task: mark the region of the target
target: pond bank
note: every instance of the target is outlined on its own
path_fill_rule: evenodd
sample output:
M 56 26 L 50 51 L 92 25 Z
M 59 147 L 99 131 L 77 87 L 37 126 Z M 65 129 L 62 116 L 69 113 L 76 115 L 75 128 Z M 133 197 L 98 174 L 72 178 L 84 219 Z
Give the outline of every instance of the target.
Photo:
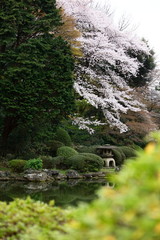
M 58 170 L 42 169 L 44 170 L 34 170 L 28 169 L 30 170 L 27 170 L 22 173 L 12 173 L 8 171 L 0 171 L 0 181 L 10 180 L 13 181 L 29 181 L 38 182 L 53 181 L 69 179 L 92 179 L 105 178 L 109 172 L 103 171 L 99 172 L 81 173 L 76 172 L 78 171 L 73 170 L 69 170 L 64 173 L 62 173 Z

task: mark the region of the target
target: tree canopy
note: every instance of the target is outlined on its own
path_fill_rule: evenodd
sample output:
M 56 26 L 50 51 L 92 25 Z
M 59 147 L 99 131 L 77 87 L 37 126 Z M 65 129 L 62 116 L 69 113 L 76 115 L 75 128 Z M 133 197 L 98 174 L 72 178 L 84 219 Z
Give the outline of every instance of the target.
M 73 76 L 72 72 L 74 68 L 74 64 L 70 47 L 67 42 L 60 37 L 56 37 L 54 33 L 57 27 L 62 25 L 60 11 L 57 9 L 55 0 L 40 0 L 30 1 L 2 0 L 0 6 L 0 20 L 1 24 L 0 41 L 0 99 L 1 105 L 0 110 L 0 114 L 2 125 L 2 144 L 5 145 L 8 137 L 12 130 L 20 124 L 31 124 L 34 118 L 45 119 L 50 119 L 56 121 L 71 112 L 74 104 L 73 83 Z
M 106 120 L 111 127 L 118 127 L 121 132 L 128 130 L 126 126 L 121 120 L 121 113 L 127 113 L 128 110 L 135 111 L 139 111 L 142 107 L 142 105 L 134 95 L 134 90 L 131 86 L 140 84 L 140 83 L 148 69 L 147 62 L 149 59 L 151 54 L 149 48 L 146 43 L 132 34 L 125 31 L 121 31 L 113 24 L 113 20 L 106 13 L 95 8 L 89 3 L 93 2 L 89 0 L 78 1 L 72 0 L 70 1 L 58 0 L 59 5 L 63 7 L 67 13 L 75 18 L 77 28 L 79 29 L 82 34 L 80 40 L 82 44 L 83 57 L 80 58 L 76 65 L 76 80 L 74 86 L 77 93 L 90 104 L 97 109 L 101 110 Z M 76 121 L 82 126 L 86 121 Z

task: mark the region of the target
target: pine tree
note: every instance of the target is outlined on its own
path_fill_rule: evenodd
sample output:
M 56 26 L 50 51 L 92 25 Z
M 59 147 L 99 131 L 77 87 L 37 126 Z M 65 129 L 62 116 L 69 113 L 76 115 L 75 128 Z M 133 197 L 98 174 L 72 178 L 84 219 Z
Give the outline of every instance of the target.
M 60 117 L 67 116 L 72 110 L 74 101 L 73 88 L 73 82 L 72 73 L 74 65 L 70 48 L 67 42 L 60 37 L 55 37 L 54 33 L 57 27 L 62 25 L 60 11 L 56 8 L 56 4 L 55 0 L 23 0 L 19 1 L 13 0 L 2 0 L 0 4 L 0 25 L 1 23 L 0 42 L 0 100 L 1 104 L 0 108 L 2 125 L 1 130 L 2 147 L 6 149 L 7 140 L 10 134 L 18 125 L 27 123 L 32 124 L 33 119 L 37 118 L 55 121 Z

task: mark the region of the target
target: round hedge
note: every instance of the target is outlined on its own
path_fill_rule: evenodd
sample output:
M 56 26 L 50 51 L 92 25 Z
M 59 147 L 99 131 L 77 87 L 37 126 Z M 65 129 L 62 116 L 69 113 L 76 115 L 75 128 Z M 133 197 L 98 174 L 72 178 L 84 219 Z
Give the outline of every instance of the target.
M 57 152 L 58 148 L 62 147 L 63 146 L 65 145 L 61 142 L 56 140 L 53 140 L 51 141 L 47 144 L 48 148 L 49 155 L 50 154 L 53 156 L 55 156 Z
M 125 154 L 126 158 L 129 158 L 136 157 L 136 152 L 133 148 L 125 146 L 120 146 L 122 147 L 119 147 L 123 152 Z
M 9 162 L 9 166 L 13 171 L 18 172 L 22 172 L 24 169 L 24 167 L 27 161 L 26 160 L 18 159 L 14 159 L 10 161 Z
M 54 157 L 48 156 L 40 156 L 40 157 L 42 160 L 43 164 L 43 168 L 50 169 L 58 167 L 62 162 L 63 164 L 63 159 L 65 159 L 61 156 Z
M 56 140 L 63 143 L 65 146 L 72 146 L 72 142 L 70 136 L 66 130 L 62 128 L 58 128 L 56 132 L 55 140 Z
M 136 161 L 128 161 L 124 167 L 115 177 L 114 181 L 117 185 L 116 189 L 102 188 L 99 193 L 99 198 L 88 205 L 82 205 L 80 206 L 72 212 L 72 218 L 65 227 L 68 234 L 63 235 L 56 240 L 82 240 L 84 235 L 86 240 L 92 240 L 156 240 L 160 239 L 160 184 L 160 135 L 157 144 L 151 143 L 147 146 L 144 152 L 139 152 Z
M 116 149 L 112 149 L 113 154 L 113 158 L 114 158 L 117 166 L 120 166 L 122 163 L 122 157 L 121 152 Z
M 79 145 L 81 146 L 77 146 L 76 150 L 80 153 L 91 153 L 96 154 L 96 150 L 98 146 L 98 145 L 89 146 Z
M 64 157 L 64 161 L 65 160 L 79 153 L 74 149 L 70 147 L 66 146 L 64 146 L 59 148 L 58 148 L 57 152 L 57 156 L 58 156 Z
M 67 164 L 67 166 L 78 171 L 82 172 L 86 172 L 90 171 L 91 172 L 98 171 L 103 167 L 104 161 L 103 162 L 102 158 L 95 154 L 87 153 L 82 153 L 75 155 L 67 159 L 65 163 Z
M 53 168 L 53 157 L 51 156 L 40 156 L 40 158 L 41 158 L 43 163 L 43 167 L 44 169 L 48 169 Z

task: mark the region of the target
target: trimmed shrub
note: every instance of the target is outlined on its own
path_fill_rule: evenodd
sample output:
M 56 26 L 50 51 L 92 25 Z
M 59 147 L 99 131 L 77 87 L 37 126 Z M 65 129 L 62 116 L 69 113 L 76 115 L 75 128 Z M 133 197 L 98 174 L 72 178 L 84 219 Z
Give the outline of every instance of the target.
M 30 198 L 25 199 L 27 200 L 17 199 L 13 201 L 8 204 L 5 202 L 0 202 L 0 221 L 1 225 L 0 230 L 0 239 L 25 240 L 33 240 L 37 239 L 46 240 L 57 239 L 55 235 L 59 232 L 63 232 L 63 226 L 66 222 L 66 218 L 62 209 L 53 206 L 53 203 L 48 204 L 38 201 L 31 200 Z
M 44 169 L 48 169 L 57 168 L 61 166 L 61 163 L 65 162 L 63 160 L 65 159 L 61 156 L 54 157 L 48 156 L 40 156 L 40 159 L 41 157 L 43 163 L 43 167 Z
M 52 168 L 61 168 L 63 166 L 64 158 L 65 157 L 59 156 L 55 157 L 53 157 L 52 160 Z
M 70 147 L 64 146 L 62 147 L 60 147 L 57 151 L 57 155 L 63 157 L 64 157 L 65 160 L 79 153 L 74 149 Z
M 80 145 L 82 146 L 79 146 L 75 149 L 80 153 L 91 153 L 96 154 L 96 150 L 98 146 L 96 145 L 90 146 L 86 146 Z
M 24 168 L 25 165 L 27 161 L 26 160 L 18 159 L 14 159 L 10 161 L 9 162 L 9 166 L 13 171 L 18 172 L 23 172 Z
M 117 240 L 115 239 L 122 240 L 156 240 L 160 239 L 160 198 L 159 200 L 160 192 L 160 134 L 158 144 L 151 143 L 146 147 L 145 152 L 140 151 L 135 161 L 128 161 L 122 170 L 114 176 L 114 181 L 117 185 L 116 189 L 102 188 L 99 192 L 99 198 L 88 205 L 82 205 L 72 211 L 72 218 L 65 227 L 65 229 L 69 234 L 64 234 L 56 240 L 82 240 L 84 235 L 86 240 Z
M 114 160 L 115 158 L 116 164 L 116 165 L 121 166 L 126 158 L 126 157 L 121 148 L 117 147 L 117 148 L 112 149 L 113 155 Z
M 31 159 L 27 161 L 26 162 L 25 166 L 23 167 L 26 169 L 32 169 L 41 170 L 43 166 L 42 159 L 38 158 L 34 159 Z
M 56 155 L 58 148 L 62 147 L 63 146 L 65 145 L 63 143 L 59 141 L 54 140 L 52 141 L 51 141 L 47 144 L 48 148 L 49 155 L 50 153 L 52 156 L 56 156 Z
M 53 157 L 51 156 L 40 156 L 40 159 L 42 159 L 43 167 L 43 168 L 48 169 L 53 168 L 52 163 L 53 165 Z
M 119 147 L 123 152 L 125 154 L 126 158 L 129 158 L 136 157 L 136 152 L 133 148 L 124 146 L 120 147 Z
M 85 156 L 86 160 L 85 158 L 85 170 L 88 171 L 98 171 L 103 167 L 104 163 L 103 159 L 99 156 L 95 154 L 89 153 L 82 153 L 81 155 Z
M 102 159 L 102 158 L 95 154 L 87 153 L 81 153 L 71 157 L 64 162 L 68 165 L 67 166 L 78 171 L 83 172 L 89 172 L 87 171 L 93 172 L 98 171 L 102 168 L 104 163 Z
M 65 163 L 67 167 L 78 171 L 84 171 L 85 163 L 85 161 L 86 157 L 81 154 L 77 154 L 65 160 Z
M 120 166 L 122 164 L 123 160 L 121 152 L 118 150 L 118 148 L 114 149 L 112 149 L 113 154 L 113 158 L 114 158 L 117 166 Z
M 72 142 L 70 137 L 67 131 L 62 128 L 58 128 L 56 132 L 55 140 L 56 140 L 63 143 L 65 146 L 72 146 Z

